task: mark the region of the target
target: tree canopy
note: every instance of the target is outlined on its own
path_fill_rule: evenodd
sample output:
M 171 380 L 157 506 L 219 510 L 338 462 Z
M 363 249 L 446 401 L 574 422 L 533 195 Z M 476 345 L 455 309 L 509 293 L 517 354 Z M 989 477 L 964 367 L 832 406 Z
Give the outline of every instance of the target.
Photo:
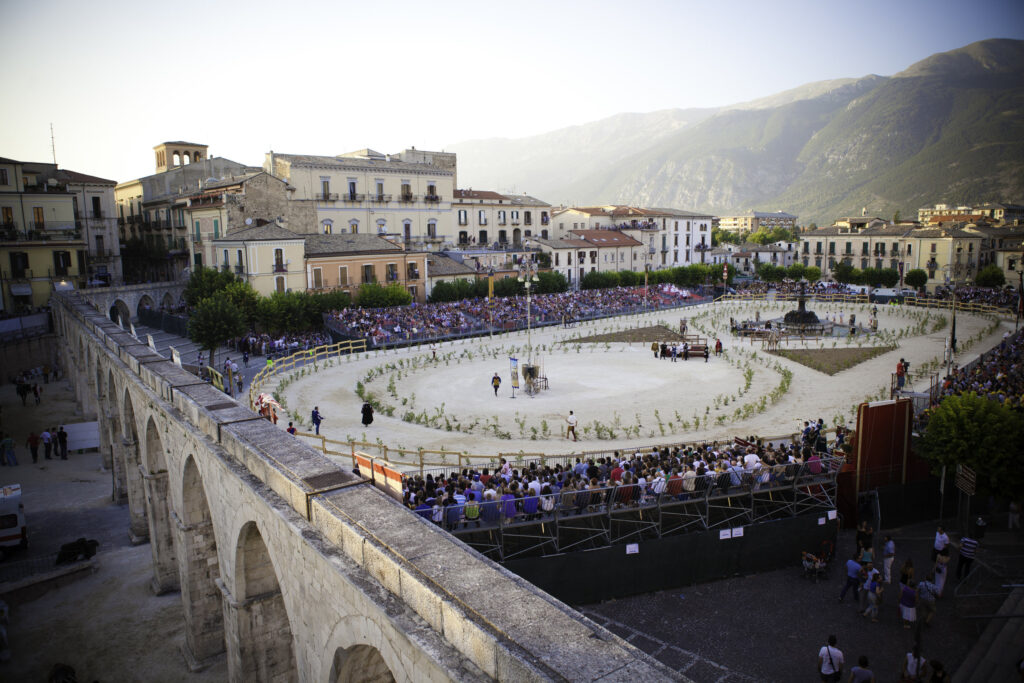
M 193 309 L 189 318 L 187 328 L 189 338 L 210 352 L 210 365 L 214 367 L 214 351 L 220 345 L 245 333 L 246 327 L 242 312 L 238 308 L 225 294 L 219 293 L 201 300 Z
M 203 300 L 226 288 L 237 280 L 236 276 L 231 272 L 199 266 L 194 269 L 184 292 L 183 297 L 190 307 L 195 307 Z
M 919 443 L 921 454 L 932 464 L 933 472 L 938 473 L 944 465 L 952 469 L 958 464 L 966 465 L 976 471 L 978 487 L 1000 498 L 1017 497 L 1024 488 L 1024 470 L 1020 462 L 1020 441 L 1024 434 L 1024 422 L 1014 410 L 997 401 L 971 393 L 946 397 L 931 413 L 925 433 Z
M 922 269 L 912 269 L 905 274 L 904 279 L 905 284 L 916 289 L 920 289 L 926 285 L 928 280 L 928 276 L 926 271 Z
M 979 270 L 975 280 L 975 284 L 982 287 L 1000 287 L 1004 285 L 1006 281 L 1004 272 L 1000 267 L 995 264 L 990 264 Z

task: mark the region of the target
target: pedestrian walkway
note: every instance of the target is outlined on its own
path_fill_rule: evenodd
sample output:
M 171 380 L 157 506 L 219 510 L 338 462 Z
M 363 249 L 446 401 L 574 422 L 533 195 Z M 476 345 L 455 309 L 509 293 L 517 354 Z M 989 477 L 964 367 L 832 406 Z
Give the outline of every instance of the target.
M 198 359 L 199 345 L 191 340 L 171 333 L 141 325 L 135 325 L 135 329 L 139 339 L 143 344 L 148 344 L 148 335 L 152 336 L 157 353 L 169 359 L 172 357 L 171 346 L 180 353 L 182 364 L 196 366 Z M 225 359 L 230 358 L 238 364 L 243 378 L 243 390 L 250 385 L 252 379 L 262 366 L 263 358 L 254 359 L 250 357 L 249 367 L 245 368 L 242 361 L 242 354 L 234 349 L 222 346 L 216 349 L 214 355 L 214 366 L 218 371 L 222 370 Z M 204 360 L 208 363 L 209 359 L 209 351 L 203 351 Z M 236 395 L 236 387 L 232 387 L 232 395 Z

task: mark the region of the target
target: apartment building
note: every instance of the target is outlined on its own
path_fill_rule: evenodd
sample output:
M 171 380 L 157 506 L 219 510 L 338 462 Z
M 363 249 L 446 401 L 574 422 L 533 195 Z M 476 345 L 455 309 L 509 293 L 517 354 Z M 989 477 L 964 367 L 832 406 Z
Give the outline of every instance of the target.
M 526 239 L 535 236 L 548 238 L 551 209 L 549 204 L 529 195 L 507 195 L 487 190 L 470 189 L 455 189 L 452 207 L 456 223 L 457 245 L 460 249 L 475 248 L 498 248 L 502 249 L 519 247 Z
M 764 212 L 752 210 L 744 214 L 719 217 L 719 228 L 726 231 L 735 232 L 755 232 L 761 229 L 768 231 L 778 228 L 790 230 L 795 230 L 798 216 L 781 211 L 771 212 Z
M 424 303 L 428 294 L 427 279 L 427 252 L 407 251 L 401 246 L 379 235 L 355 234 L 332 234 L 304 235 L 305 247 L 305 285 L 308 292 L 341 290 L 349 293 L 355 300 L 360 286 L 372 283 L 384 285 L 396 284 L 406 289 L 416 302 Z

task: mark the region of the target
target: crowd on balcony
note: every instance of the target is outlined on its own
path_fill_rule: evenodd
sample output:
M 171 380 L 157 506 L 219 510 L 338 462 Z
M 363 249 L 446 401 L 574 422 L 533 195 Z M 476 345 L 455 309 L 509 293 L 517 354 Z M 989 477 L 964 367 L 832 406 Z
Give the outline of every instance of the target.
M 798 477 L 831 476 L 841 463 L 824 444 L 822 422 L 808 423 L 800 444 L 764 444 L 738 440 L 729 444 L 666 447 L 589 459 L 577 458 L 575 463 L 549 465 L 532 461 L 521 468 L 513 468 L 504 458 L 496 471 L 468 469 L 446 475 L 406 476 L 403 486 L 404 505 L 418 514 L 450 529 L 479 522 L 536 518 L 555 511 L 572 514 L 601 509 L 629 508 L 667 500 L 682 501 L 696 497 L 737 494 L 767 488 L 794 484 Z M 840 431 L 836 442 L 841 444 L 845 436 Z

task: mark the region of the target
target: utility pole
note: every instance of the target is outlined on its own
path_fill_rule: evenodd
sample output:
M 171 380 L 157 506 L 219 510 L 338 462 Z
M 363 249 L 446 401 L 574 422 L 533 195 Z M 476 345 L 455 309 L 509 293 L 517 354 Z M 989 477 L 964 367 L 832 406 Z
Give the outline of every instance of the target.
M 54 165 L 57 165 L 57 161 L 55 151 L 55 139 L 54 134 L 53 125 L 54 124 L 50 123 L 51 143 L 51 148 L 53 160 Z

